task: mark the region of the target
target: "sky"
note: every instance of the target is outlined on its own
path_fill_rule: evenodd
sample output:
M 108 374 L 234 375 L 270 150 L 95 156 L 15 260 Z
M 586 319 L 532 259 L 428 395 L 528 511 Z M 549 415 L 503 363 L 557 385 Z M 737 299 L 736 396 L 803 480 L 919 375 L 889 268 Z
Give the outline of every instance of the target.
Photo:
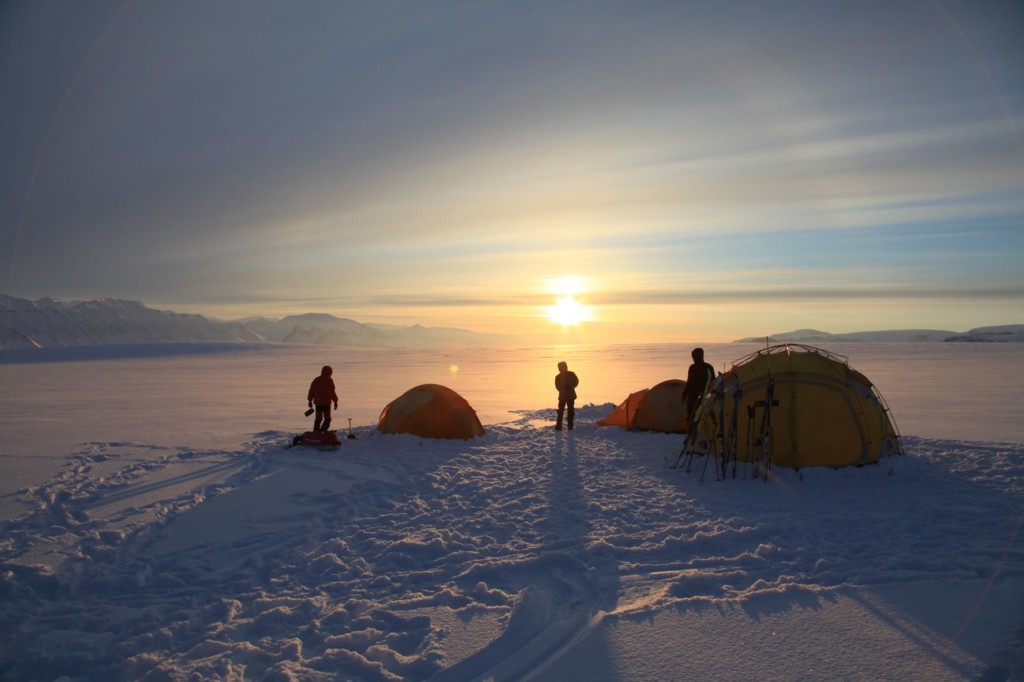
M 1016 0 L 802 1 L 395 1 L 381 0 L 180 2 L 41 0 L 0 5 L 0 292 L 24 298 L 127 298 L 155 307 L 231 319 L 321 311 L 366 322 L 459 327 L 550 342 L 720 341 L 804 328 L 834 332 L 917 328 L 959 330 L 1024 321 L 1024 5 Z

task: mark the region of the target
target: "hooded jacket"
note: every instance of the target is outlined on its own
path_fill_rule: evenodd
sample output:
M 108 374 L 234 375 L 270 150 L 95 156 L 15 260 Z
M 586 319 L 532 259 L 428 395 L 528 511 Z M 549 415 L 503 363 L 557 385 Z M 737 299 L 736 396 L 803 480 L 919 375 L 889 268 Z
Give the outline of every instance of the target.
M 570 370 L 555 376 L 555 386 L 558 391 L 560 400 L 574 401 L 577 397 L 575 389 L 579 385 L 579 380 L 576 374 Z
M 324 366 L 320 375 L 313 380 L 308 391 L 307 400 L 319 405 L 323 405 L 338 401 L 335 386 L 332 377 L 333 369 L 329 366 Z

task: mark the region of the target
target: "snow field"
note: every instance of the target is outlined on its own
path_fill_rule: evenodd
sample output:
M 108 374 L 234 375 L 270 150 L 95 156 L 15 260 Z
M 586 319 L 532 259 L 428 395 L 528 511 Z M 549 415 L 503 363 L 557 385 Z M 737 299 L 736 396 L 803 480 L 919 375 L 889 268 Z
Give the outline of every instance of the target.
M 558 433 L 541 425 L 553 421 L 553 410 L 523 411 L 472 442 L 433 441 L 361 429 L 335 453 L 288 447 L 290 433 L 265 431 L 237 450 L 196 450 L 120 442 L 88 444 L 51 480 L 20 492 L 32 510 L 6 523 L 0 543 L 4 675 L 9 679 L 254 679 L 458 680 L 463 679 L 633 679 L 644 676 L 784 679 L 846 677 L 962 679 L 1013 668 L 1024 607 L 1024 555 L 1019 538 L 1024 496 L 1024 446 L 906 438 L 907 457 L 860 469 L 780 471 L 772 481 L 699 479 L 700 459 L 691 473 L 671 469 L 681 437 L 597 427 L 590 422 L 610 412 L 611 404 L 580 408 L 576 431 Z

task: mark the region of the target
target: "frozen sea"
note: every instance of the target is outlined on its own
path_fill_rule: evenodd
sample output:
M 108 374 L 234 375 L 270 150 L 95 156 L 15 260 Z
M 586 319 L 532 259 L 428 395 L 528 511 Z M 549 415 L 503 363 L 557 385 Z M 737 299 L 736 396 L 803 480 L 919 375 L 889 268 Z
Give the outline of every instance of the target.
M 633 391 L 673 378 L 685 379 L 693 344 L 587 346 L 419 351 L 307 346 L 246 346 L 206 344 L 177 355 L 170 346 L 161 357 L 159 347 L 122 347 L 64 349 L 45 355 L 52 361 L 0 363 L 0 417 L 4 454 L 31 457 L 57 457 L 77 443 L 108 438 L 112 427 L 124 439 L 152 439 L 189 444 L 196 447 L 232 447 L 249 434 L 270 429 L 298 430 L 311 421 L 302 416 L 308 384 L 324 364 L 332 365 L 341 403 L 334 427 L 373 425 L 383 407 L 412 386 L 436 382 L 456 390 L 473 405 L 484 425 L 506 422 L 512 410 L 552 406 L 557 361 L 565 360 L 581 379 L 578 404 L 618 403 Z M 847 357 L 851 366 L 869 377 L 887 400 L 901 433 L 932 438 L 1024 442 L 1024 344 L 906 343 L 850 343 L 826 345 L 825 350 Z M 707 359 L 720 371 L 761 346 L 733 343 L 704 345 Z

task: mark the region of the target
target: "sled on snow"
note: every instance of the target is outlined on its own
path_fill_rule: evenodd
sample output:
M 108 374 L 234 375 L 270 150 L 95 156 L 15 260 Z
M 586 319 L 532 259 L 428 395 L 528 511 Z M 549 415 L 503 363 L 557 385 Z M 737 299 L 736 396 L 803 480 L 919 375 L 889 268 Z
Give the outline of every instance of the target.
M 314 448 L 320 450 L 337 450 L 341 443 L 334 431 L 315 432 L 308 431 L 300 435 L 296 435 L 293 439 L 292 446 L 304 446 Z

